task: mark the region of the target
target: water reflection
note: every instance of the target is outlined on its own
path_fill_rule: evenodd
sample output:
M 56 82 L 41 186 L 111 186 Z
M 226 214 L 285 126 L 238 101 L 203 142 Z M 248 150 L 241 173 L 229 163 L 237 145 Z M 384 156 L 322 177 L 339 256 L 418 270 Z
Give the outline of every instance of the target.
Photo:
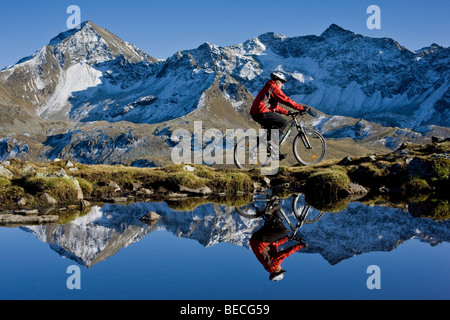
M 297 195 L 293 201 L 292 212 L 297 219 L 293 223 L 281 205 L 281 202 L 278 196 L 266 194 L 265 197 L 258 197 L 254 195 L 248 204 L 240 207 L 236 207 L 236 211 L 242 216 L 250 219 L 261 218 L 264 220 L 264 225 L 253 234 L 250 239 L 250 247 L 258 260 L 269 274 L 270 281 L 278 281 L 283 279 L 286 272 L 281 265 L 284 259 L 307 245 L 302 238 L 297 236 L 297 232 L 305 222 L 311 223 L 318 220 L 322 216 L 322 212 L 313 219 L 309 215 L 312 206 L 303 203 L 300 208 L 301 198 L 301 194 Z M 279 248 L 288 243 L 287 247 Z
M 51 248 L 64 257 L 72 259 L 82 266 L 89 267 L 114 255 L 121 249 L 126 247 L 159 230 L 165 230 L 179 237 L 195 239 L 204 246 L 210 246 L 216 243 L 227 242 L 239 245 L 243 245 L 259 222 L 253 221 L 244 221 L 234 212 L 234 208 L 222 205 L 210 204 L 201 205 L 190 211 L 178 211 L 172 208 L 165 202 L 156 202 L 154 203 L 136 203 L 128 205 L 105 204 L 101 207 L 95 206 L 85 215 L 73 221 L 63 225 L 51 225 L 22 227 L 22 229 L 33 233 L 41 240 L 49 244 Z M 160 217 L 156 222 L 147 223 L 140 219 L 150 212 L 156 212 Z
M 303 195 L 278 200 L 277 208 L 282 210 L 292 225 L 273 216 L 255 215 L 251 218 L 250 204 L 239 208 L 247 208 L 247 216 L 232 206 L 211 203 L 200 205 L 189 211 L 179 211 L 170 207 L 166 202 L 144 203 L 136 203 L 128 205 L 108 204 L 98 207 L 93 207 L 89 213 L 67 224 L 23 227 L 22 229 L 33 233 L 41 240 L 49 244 L 51 249 L 85 267 L 90 267 L 114 255 L 120 250 L 135 243 L 159 230 L 164 230 L 182 238 L 194 239 L 205 247 L 224 242 L 242 246 L 254 252 L 263 264 L 268 263 L 270 273 L 273 266 L 280 265 L 282 260 L 294 252 L 307 253 L 318 253 L 332 265 L 356 255 L 374 251 L 390 251 L 409 239 L 416 238 L 433 246 L 450 240 L 450 221 L 435 222 L 429 219 L 414 217 L 400 209 L 381 207 L 372 207 L 359 203 L 350 203 L 346 209 L 337 213 L 324 213 L 311 208 L 306 219 L 298 219 L 308 206 L 305 202 Z M 160 218 L 150 224 L 140 220 L 150 212 L 155 212 Z M 268 202 L 263 202 L 259 208 L 264 208 Z M 281 245 L 287 246 L 284 250 Z

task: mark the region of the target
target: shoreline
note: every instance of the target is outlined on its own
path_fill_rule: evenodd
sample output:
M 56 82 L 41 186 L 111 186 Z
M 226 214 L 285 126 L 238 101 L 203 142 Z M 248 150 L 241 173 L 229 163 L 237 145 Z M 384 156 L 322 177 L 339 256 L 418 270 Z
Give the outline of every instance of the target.
M 0 225 L 4 225 L 5 214 L 13 215 L 10 221 L 18 220 L 21 215 L 25 221 L 31 221 L 33 216 L 38 223 L 54 222 L 55 218 L 42 216 L 59 216 L 59 220 L 65 221 L 72 211 L 82 213 L 96 203 L 118 203 L 122 204 L 144 201 L 171 201 L 178 203 L 180 208 L 191 207 L 196 203 L 215 202 L 226 204 L 245 204 L 254 192 L 263 192 L 270 190 L 283 196 L 295 193 L 304 193 L 307 200 L 312 206 L 324 211 L 334 211 L 354 200 L 372 202 L 390 203 L 406 207 L 412 203 L 434 202 L 438 208 L 436 213 L 428 216 L 440 220 L 449 218 L 448 193 L 450 165 L 450 140 L 439 143 L 435 142 L 427 145 L 405 144 L 393 152 L 382 155 L 369 155 L 352 159 L 348 157 L 338 161 L 329 161 L 313 166 L 280 167 L 277 175 L 265 176 L 255 171 L 244 171 L 236 169 L 218 169 L 202 165 L 184 164 L 153 168 L 141 168 L 118 165 L 86 165 L 64 160 L 42 163 L 34 163 L 17 159 L 5 160 L 0 166 Z

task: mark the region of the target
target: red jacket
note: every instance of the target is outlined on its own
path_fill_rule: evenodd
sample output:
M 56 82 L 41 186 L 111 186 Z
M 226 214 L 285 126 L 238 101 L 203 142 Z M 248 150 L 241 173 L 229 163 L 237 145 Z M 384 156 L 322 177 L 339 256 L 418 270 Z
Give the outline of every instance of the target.
M 289 240 L 287 236 L 277 241 L 272 243 L 263 242 L 250 239 L 250 243 L 252 250 L 257 258 L 268 272 L 271 273 L 281 264 L 283 260 L 293 253 L 301 249 L 304 246 L 300 244 L 294 245 L 282 251 L 278 251 L 278 247 Z
M 276 82 L 272 80 L 267 82 L 263 89 L 259 93 L 254 101 L 250 111 L 251 115 L 259 114 L 267 112 L 276 112 L 284 114 L 288 114 L 288 111 L 278 104 L 281 103 L 291 107 L 299 110 L 303 110 L 303 107 L 299 104 L 295 102 L 285 95 L 280 88 L 277 87 Z

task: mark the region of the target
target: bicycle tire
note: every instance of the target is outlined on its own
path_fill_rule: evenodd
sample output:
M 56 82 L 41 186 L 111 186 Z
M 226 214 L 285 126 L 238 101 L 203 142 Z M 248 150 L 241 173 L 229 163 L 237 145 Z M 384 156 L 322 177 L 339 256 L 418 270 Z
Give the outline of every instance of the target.
M 319 132 L 315 130 L 308 129 L 304 132 L 311 146 L 309 149 L 306 145 L 305 138 L 303 133 L 299 133 L 295 138 L 293 145 L 293 149 L 294 155 L 298 162 L 304 165 L 311 165 L 319 163 L 323 160 L 326 154 L 326 143 L 324 138 Z
M 268 163 L 264 163 L 259 160 L 259 138 L 257 139 L 256 144 L 246 140 L 249 137 L 244 137 L 239 140 L 236 144 L 234 148 L 234 153 L 233 151 L 235 165 L 240 169 L 245 170 L 250 170 L 263 167 L 268 166 L 270 162 L 270 158 L 266 159 Z
M 261 217 L 263 212 L 259 210 L 253 206 L 253 210 L 252 210 L 249 208 L 253 205 L 250 204 L 248 205 L 239 207 L 235 207 L 235 210 L 242 216 L 249 219 L 253 219 Z
M 298 205 L 298 204 L 301 194 L 298 194 L 296 198 L 294 200 L 292 205 L 293 207 L 293 212 L 295 216 L 298 220 L 304 220 L 305 225 L 306 224 L 310 224 L 315 222 L 319 220 L 323 216 L 324 212 L 316 209 L 315 208 L 311 206 L 310 209 L 314 210 L 313 214 L 309 214 L 307 215 L 311 217 L 309 218 L 303 216 L 303 210 L 299 210 Z M 304 205 L 309 205 L 305 203 Z M 301 207 L 304 208 L 304 206 Z

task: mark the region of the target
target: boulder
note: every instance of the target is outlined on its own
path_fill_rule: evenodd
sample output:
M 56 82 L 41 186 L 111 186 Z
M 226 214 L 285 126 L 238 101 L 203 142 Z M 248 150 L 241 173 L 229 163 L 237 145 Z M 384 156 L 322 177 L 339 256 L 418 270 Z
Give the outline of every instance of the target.
M 211 189 L 210 188 L 206 186 L 194 189 L 193 188 L 189 188 L 184 186 L 180 186 L 180 192 L 184 192 L 199 195 L 207 195 L 212 193 Z
M 12 178 L 13 176 L 12 172 L 4 167 L 0 164 L 0 176 L 5 176 L 7 178 Z
M 149 225 L 153 225 L 156 224 L 159 220 L 160 219 L 160 215 L 153 211 L 151 211 L 144 216 L 139 219 L 141 221 Z
M 28 174 L 32 174 L 32 173 L 36 172 L 36 171 L 33 166 L 29 165 L 21 169 L 21 172 L 26 175 Z
M 59 219 L 58 215 L 32 215 L 10 214 L 0 214 L 0 225 L 11 227 L 15 227 L 25 225 L 37 225 L 51 223 L 58 223 Z
M 356 183 L 352 182 L 350 182 L 349 185 L 350 189 L 352 193 L 352 194 L 359 195 L 364 195 L 368 193 L 369 191 L 364 187 Z
M 137 191 L 142 187 L 142 183 L 138 182 L 133 182 L 132 185 L 133 191 Z
M 36 209 L 20 209 L 22 210 L 17 210 L 13 212 L 16 214 L 29 216 L 30 215 L 39 215 L 39 211 Z
M 51 205 L 52 206 L 57 204 L 58 202 L 58 201 L 47 193 L 44 193 L 38 198 L 42 201 L 47 205 Z
M 20 198 L 16 200 L 16 204 L 19 206 L 25 206 L 27 203 L 26 199 L 24 197 L 20 197 Z
M 352 163 L 352 159 L 351 158 L 347 156 L 348 157 L 343 158 L 340 162 L 337 163 L 340 165 L 348 165 Z
M 55 175 L 58 177 L 64 177 L 68 176 L 66 172 L 62 167 L 61 169 L 56 172 Z
M 109 187 L 114 189 L 115 192 L 119 192 L 121 189 L 119 185 L 115 182 L 114 181 L 110 181 L 109 185 L 108 185 Z
M 80 200 L 80 204 L 81 210 L 83 210 L 91 206 L 90 202 L 86 200 Z
M 412 177 L 413 176 L 417 176 L 423 178 L 428 178 L 433 176 L 433 173 L 432 162 L 428 160 L 417 157 L 414 157 L 408 164 L 408 176 Z

